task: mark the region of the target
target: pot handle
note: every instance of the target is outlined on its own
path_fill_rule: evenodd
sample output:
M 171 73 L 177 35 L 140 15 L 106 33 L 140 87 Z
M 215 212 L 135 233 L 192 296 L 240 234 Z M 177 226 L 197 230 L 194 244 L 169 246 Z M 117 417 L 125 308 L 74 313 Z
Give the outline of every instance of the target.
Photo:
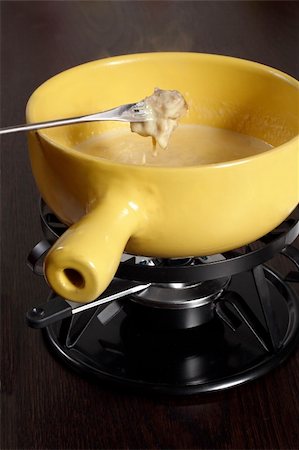
M 52 289 L 62 297 L 73 301 L 85 303 L 95 300 L 107 287 L 113 278 L 119 265 L 122 254 L 128 241 L 137 229 L 139 221 L 139 208 L 133 201 L 129 201 L 119 195 L 108 195 L 89 212 L 67 230 L 55 243 L 45 258 L 44 267 L 45 276 Z

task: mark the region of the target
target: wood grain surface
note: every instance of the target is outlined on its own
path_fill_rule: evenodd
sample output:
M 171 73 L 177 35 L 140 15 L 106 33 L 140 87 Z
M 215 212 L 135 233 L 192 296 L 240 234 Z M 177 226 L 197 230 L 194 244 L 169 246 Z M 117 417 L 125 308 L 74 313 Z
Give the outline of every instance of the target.
M 27 253 L 42 236 L 37 209 L 38 193 L 32 177 L 27 152 L 26 136 L 21 133 L 3 137 L 1 143 L 2 176 L 1 189 L 2 207 L 1 260 L 2 289 L 1 308 L 2 333 L 1 338 L 2 428 L 1 449 L 295 449 L 299 447 L 297 422 L 299 417 L 298 388 L 299 352 L 295 352 L 285 364 L 259 380 L 221 393 L 178 398 L 131 393 L 86 381 L 66 369 L 48 353 L 39 332 L 28 328 L 25 323 L 25 312 L 34 305 L 44 302 L 49 291 L 44 280 L 33 275 L 25 265 Z M 298 25 L 298 2 L 244 1 L 236 2 L 158 1 L 1 1 L 1 126 L 23 123 L 27 98 L 37 86 L 56 73 L 86 61 L 113 55 L 149 51 L 193 51 L 225 54 L 258 61 L 282 70 L 298 78 Z

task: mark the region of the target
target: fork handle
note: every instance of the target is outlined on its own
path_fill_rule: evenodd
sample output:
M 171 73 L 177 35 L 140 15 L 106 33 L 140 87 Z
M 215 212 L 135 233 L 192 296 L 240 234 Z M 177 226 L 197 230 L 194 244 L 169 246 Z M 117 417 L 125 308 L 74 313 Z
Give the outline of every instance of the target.
M 105 111 L 92 114 L 86 115 L 70 118 L 48 121 L 30 124 L 25 124 L 16 126 L 8 127 L 0 129 L 0 135 L 5 134 L 24 131 L 29 131 L 66 125 L 80 123 L 84 122 L 99 121 L 110 121 L 108 120 L 116 121 L 133 122 L 145 120 L 141 116 L 139 110 L 130 113 L 128 108 L 132 108 L 138 104 L 133 103 L 131 104 L 121 105 L 121 106 Z
M 5 134 L 18 132 L 25 131 L 29 131 L 36 130 L 44 128 L 48 128 L 78 123 L 82 122 L 86 122 L 90 120 L 96 120 L 91 118 L 93 116 L 81 116 L 77 117 L 50 121 L 46 121 L 32 124 L 26 124 L 8 127 L 0 129 L 0 135 Z

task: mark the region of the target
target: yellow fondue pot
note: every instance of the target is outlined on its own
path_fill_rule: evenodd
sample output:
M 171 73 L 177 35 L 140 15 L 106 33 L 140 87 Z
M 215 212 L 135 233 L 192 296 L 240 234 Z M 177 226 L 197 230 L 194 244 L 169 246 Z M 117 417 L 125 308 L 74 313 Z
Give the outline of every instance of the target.
M 273 145 L 273 149 L 254 156 L 227 162 L 188 167 L 151 167 L 120 164 L 77 152 L 74 148 L 79 142 L 105 130 L 125 125 L 117 123 L 88 123 L 43 130 L 29 135 L 29 148 L 33 173 L 42 197 L 61 221 L 70 226 L 52 248 L 46 258 L 44 268 L 46 278 L 54 290 L 63 297 L 80 302 L 92 301 L 104 291 L 114 276 L 124 251 L 132 254 L 170 258 L 209 255 L 230 250 L 254 241 L 280 224 L 297 205 L 299 196 L 298 82 L 289 76 L 272 68 L 256 63 L 224 56 L 190 53 L 149 53 L 114 57 L 84 64 L 66 71 L 48 80 L 33 93 L 27 105 L 27 122 L 35 122 L 81 115 L 108 109 L 118 105 L 137 101 L 152 93 L 155 87 L 179 90 L 187 99 L 191 110 L 182 123 L 204 124 L 233 130 L 260 138 Z

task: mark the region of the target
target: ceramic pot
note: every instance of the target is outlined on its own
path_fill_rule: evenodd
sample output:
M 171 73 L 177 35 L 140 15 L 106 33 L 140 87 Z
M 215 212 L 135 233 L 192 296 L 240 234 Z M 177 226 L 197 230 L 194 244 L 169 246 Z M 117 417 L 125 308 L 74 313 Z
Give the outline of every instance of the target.
M 121 126 L 129 129 L 129 125 L 114 122 L 90 123 L 42 130 L 29 134 L 29 148 L 33 174 L 42 196 L 52 210 L 69 228 L 52 248 L 46 258 L 44 267 L 46 279 L 55 291 L 65 298 L 80 302 L 92 301 L 104 291 L 114 276 L 124 250 L 132 254 L 171 258 L 177 257 L 209 255 L 230 250 L 251 242 L 273 229 L 286 218 L 297 205 L 299 196 L 298 93 L 298 82 L 289 76 L 272 68 L 257 63 L 224 56 L 190 53 L 149 53 L 114 57 L 84 64 L 61 73 L 47 81 L 34 92 L 27 105 L 27 122 L 34 122 L 80 115 L 108 109 L 121 104 L 137 101 L 150 94 L 156 86 L 165 89 L 177 89 L 185 96 L 190 106 L 189 114 L 183 119 L 184 123 L 197 123 L 230 129 L 262 139 L 273 145 L 273 149 L 257 155 L 227 162 L 188 167 L 151 167 L 121 164 L 84 154 L 73 149 L 79 142 L 105 130 Z

